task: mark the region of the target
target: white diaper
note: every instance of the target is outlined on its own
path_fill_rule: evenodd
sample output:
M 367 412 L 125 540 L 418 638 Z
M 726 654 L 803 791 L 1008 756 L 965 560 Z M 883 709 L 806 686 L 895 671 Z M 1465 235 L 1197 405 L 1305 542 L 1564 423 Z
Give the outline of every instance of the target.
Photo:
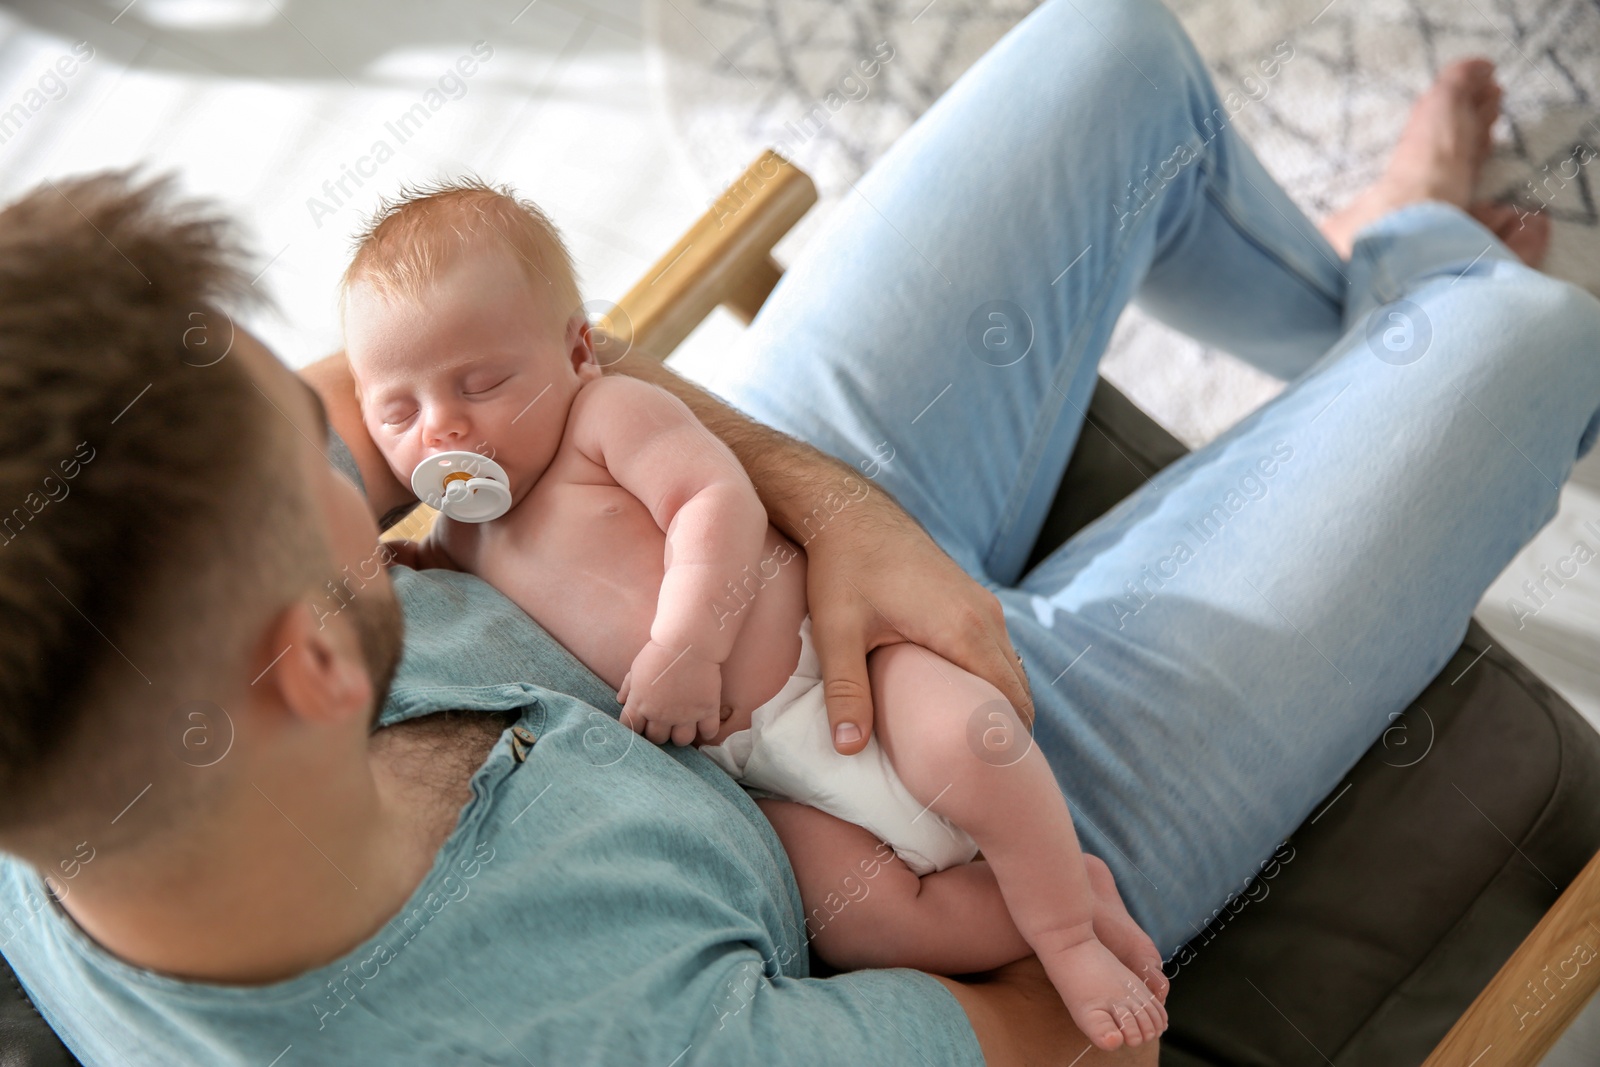
M 796 670 L 777 694 L 752 713 L 752 727 L 732 734 L 719 745 L 706 745 L 698 749 L 754 793 L 809 805 L 869 830 L 894 849 L 895 853 L 919 876 L 971 861 L 979 849 L 972 837 L 916 800 L 900 779 L 874 735 L 863 750 L 851 756 L 839 755 L 831 742 L 820 669 L 811 638 L 811 622 L 808 614 L 800 625 L 801 651 Z

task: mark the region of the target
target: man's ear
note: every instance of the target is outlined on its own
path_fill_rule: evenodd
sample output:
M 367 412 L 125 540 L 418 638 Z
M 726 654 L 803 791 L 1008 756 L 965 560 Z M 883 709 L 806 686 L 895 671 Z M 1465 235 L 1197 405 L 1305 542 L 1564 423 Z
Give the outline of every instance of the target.
M 593 330 L 587 316 L 581 313 L 576 313 L 568 320 L 565 344 L 574 370 L 581 381 L 587 381 L 601 376 L 602 370 L 595 356 Z
M 308 724 L 332 724 L 352 714 L 368 720 L 375 690 L 352 622 L 337 612 L 297 600 L 281 612 L 270 627 L 267 641 L 258 657 L 262 662 L 254 686 L 271 686 L 280 696 L 286 712 Z

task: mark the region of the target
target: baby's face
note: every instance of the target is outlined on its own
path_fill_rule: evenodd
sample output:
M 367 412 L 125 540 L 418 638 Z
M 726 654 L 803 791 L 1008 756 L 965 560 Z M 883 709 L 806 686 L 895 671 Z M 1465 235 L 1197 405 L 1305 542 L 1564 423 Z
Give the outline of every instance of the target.
M 385 298 L 370 286 L 359 283 L 348 292 L 345 319 L 346 344 L 368 432 L 400 480 L 409 486 L 412 472 L 423 459 L 443 451 L 474 451 L 498 460 L 510 477 L 513 499 L 519 501 L 546 467 L 558 448 L 572 399 L 583 383 L 598 376 L 583 318 L 568 319 L 569 309 L 555 310 L 507 256 L 489 254 L 466 256 L 441 275 L 418 301 Z

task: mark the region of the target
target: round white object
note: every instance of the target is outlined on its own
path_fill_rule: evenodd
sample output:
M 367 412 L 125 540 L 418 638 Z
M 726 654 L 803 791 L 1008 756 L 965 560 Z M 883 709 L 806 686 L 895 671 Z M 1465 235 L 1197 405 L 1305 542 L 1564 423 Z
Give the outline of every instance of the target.
M 509 510 L 512 500 L 508 476 L 502 467 L 491 458 L 467 451 L 447 451 L 430 456 L 417 465 L 411 477 L 412 489 L 419 499 L 451 519 L 472 523 L 487 522 L 501 517 Z

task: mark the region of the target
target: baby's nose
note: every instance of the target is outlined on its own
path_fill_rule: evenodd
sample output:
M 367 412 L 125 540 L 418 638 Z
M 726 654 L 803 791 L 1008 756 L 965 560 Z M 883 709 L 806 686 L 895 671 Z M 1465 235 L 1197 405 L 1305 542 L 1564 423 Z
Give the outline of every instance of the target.
M 445 411 L 430 412 L 425 429 L 425 442 L 429 447 L 448 448 L 458 445 L 467 435 L 470 427 L 468 421 L 457 413 Z

